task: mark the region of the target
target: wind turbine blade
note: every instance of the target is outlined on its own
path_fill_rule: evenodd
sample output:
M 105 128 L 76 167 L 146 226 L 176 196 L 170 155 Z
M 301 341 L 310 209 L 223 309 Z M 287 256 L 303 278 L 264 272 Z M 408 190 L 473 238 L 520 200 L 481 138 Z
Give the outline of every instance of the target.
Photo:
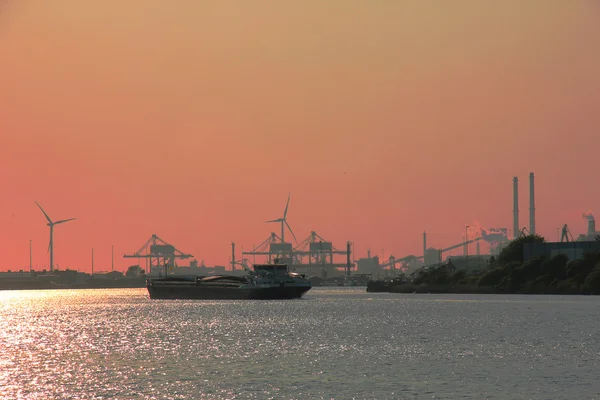
M 77 219 L 75 218 L 69 218 L 71 219 L 60 220 L 54 223 L 54 225 L 67 222 Z
M 45 216 L 48 221 L 48 222 L 52 224 L 52 220 L 50 218 L 47 214 L 39 204 L 39 203 L 36 202 L 38 201 L 35 202 L 37 206 L 38 206 Z
M 287 215 L 290 199 L 290 197 L 291 193 L 288 193 L 288 198 L 284 212 L 283 219 L 284 221 Z
M 296 242 L 297 244 L 297 240 L 294 233 L 293 232 L 290 226 L 287 222 L 288 221 L 282 221 L 285 223 L 293 237 L 294 237 L 294 239 Z
M 284 220 L 280 219 L 277 219 L 273 220 L 265 221 L 265 223 L 270 223 L 281 222 Z

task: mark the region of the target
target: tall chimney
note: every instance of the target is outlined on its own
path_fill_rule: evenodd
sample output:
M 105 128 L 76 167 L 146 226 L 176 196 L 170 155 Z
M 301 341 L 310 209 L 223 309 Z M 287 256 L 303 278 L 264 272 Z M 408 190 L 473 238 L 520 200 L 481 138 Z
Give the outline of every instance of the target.
M 348 278 L 350 277 L 351 263 L 351 243 L 349 240 L 347 243 L 347 260 L 346 273 L 346 277 Z
M 535 205 L 534 184 L 534 174 L 532 171 L 529 175 L 530 185 L 530 232 L 532 235 L 536 234 L 535 225 Z
M 232 271 L 235 271 L 236 260 L 235 257 L 235 242 L 232 242 L 231 245 L 231 267 Z
M 518 177 L 514 177 L 513 180 L 513 237 L 517 239 L 520 235 L 519 219 L 518 202 Z

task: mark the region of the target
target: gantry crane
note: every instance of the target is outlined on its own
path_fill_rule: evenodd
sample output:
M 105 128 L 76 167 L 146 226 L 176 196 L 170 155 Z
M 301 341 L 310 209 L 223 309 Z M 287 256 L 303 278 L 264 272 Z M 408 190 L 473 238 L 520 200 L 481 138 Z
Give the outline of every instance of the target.
M 308 256 L 308 264 L 313 264 L 326 263 L 333 264 L 333 255 L 347 255 L 349 250 L 339 250 L 334 247 L 331 242 L 324 239 L 314 231 L 311 231 L 308 237 L 306 238 L 294 248 L 294 254 L 300 257 Z
M 250 251 L 242 251 L 242 257 L 246 255 L 257 256 L 267 256 L 269 263 L 276 259 L 278 259 L 288 264 L 293 264 L 297 261 L 294 258 L 293 248 L 291 243 L 283 242 L 281 238 L 275 233 L 273 231 L 269 237 Z M 232 259 L 234 256 L 232 253 Z
M 351 245 L 347 243 L 347 248 L 345 251 L 336 249 L 331 242 L 324 239 L 314 231 L 311 231 L 310 235 L 297 246 L 293 248 L 291 243 L 282 242 L 280 238 L 276 233 L 272 232 L 268 238 L 250 251 L 242 251 L 242 257 L 249 255 L 256 256 L 268 256 L 268 262 L 278 259 L 287 264 L 296 270 L 307 272 L 318 268 L 324 276 L 330 273 L 341 270 L 345 270 L 347 275 L 354 264 L 350 260 Z M 333 255 L 346 255 L 347 259 L 345 263 L 334 263 Z M 232 260 L 235 260 L 235 251 L 234 244 L 232 244 Z M 303 258 L 308 256 L 308 262 L 304 262 Z M 232 262 L 232 267 L 238 263 Z
M 157 236 L 158 235 L 153 234 L 136 253 L 128 255 L 129 254 L 124 254 L 123 258 L 143 258 L 147 260 L 146 273 L 150 273 L 153 267 L 163 267 L 166 275 L 168 267 L 176 267 L 176 259 L 186 259 L 193 258 L 193 255 L 184 253 L 180 251 L 173 246 Z

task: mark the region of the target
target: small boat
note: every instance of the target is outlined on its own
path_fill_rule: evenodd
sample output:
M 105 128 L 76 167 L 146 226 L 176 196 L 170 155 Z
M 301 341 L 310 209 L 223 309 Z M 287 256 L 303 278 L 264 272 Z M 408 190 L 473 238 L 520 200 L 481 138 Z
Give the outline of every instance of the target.
M 303 275 L 288 271 L 287 264 L 281 264 L 276 262 L 272 264 L 253 264 L 253 270 L 248 270 L 245 276 L 222 275 L 206 276 L 167 276 L 147 279 L 146 286 L 151 299 L 230 299 L 234 300 L 243 299 L 290 299 L 302 297 L 312 286 L 309 280 Z

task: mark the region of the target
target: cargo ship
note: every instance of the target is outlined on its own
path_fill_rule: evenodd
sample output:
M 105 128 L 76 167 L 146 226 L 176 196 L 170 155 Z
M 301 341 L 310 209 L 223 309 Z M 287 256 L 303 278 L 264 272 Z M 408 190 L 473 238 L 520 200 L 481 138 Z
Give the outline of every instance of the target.
M 301 298 L 312 286 L 309 280 L 303 275 L 288 271 L 288 265 L 276 263 L 272 264 L 254 264 L 252 270 L 248 270 L 245 276 L 220 275 L 210 276 L 167 276 L 147 279 L 146 286 L 151 299 L 187 299 L 208 300 L 213 299 L 230 300 L 253 299 L 261 300 L 274 299 L 286 299 Z

